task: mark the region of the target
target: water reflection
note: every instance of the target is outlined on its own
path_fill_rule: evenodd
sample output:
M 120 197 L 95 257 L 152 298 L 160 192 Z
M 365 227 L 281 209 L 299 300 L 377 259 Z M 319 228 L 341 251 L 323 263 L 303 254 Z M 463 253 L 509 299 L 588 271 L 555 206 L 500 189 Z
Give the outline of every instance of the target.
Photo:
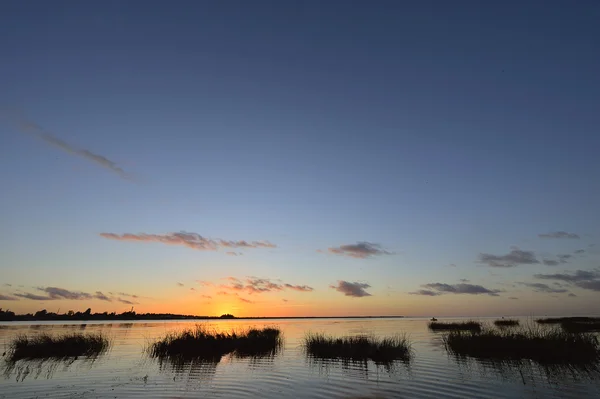
M 307 355 L 307 361 L 308 367 L 327 377 L 332 373 L 341 371 L 342 375 L 353 379 L 372 380 L 374 376 L 377 380 L 380 374 L 386 374 L 389 376 L 397 376 L 403 372 L 410 373 L 410 362 L 407 360 L 400 360 L 381 362 L 376 362 L 369 360 L 335 359 L 311 356 Z
M 563 383 L 568 380 L 573 382 L 586 381 L 593 381 L 600 378 L 600 366 L 596 363 L 562 364 L 543 364 L 529 359 L 513 360 L 497 360 L 483 359 L 454 355 L 450 355 L 458 366 L 458 369 L 469 374 L 476 372 L 486 378 L 491 375 L 499 378 L 504 381 L 519 381 L 526 385 L 534 385 L 540 378 L 551 384 L 558 384 Z
M 37 380 L 40 376 L 46 379 L 51 379 L 57 371 L 66 372 L 75 364 L 79 368 L 83 368 L 88 372 L 102 355 L 93 355 L 95 356 L 83 357 L 50 358 L 40 359 L 21 359 L 16 361 L 6 358 L 3 362 L 3 374 L 6 379 L 11 379 L 14 375 L 16 382 L 23 382 L 26 378 L 31 377 Z

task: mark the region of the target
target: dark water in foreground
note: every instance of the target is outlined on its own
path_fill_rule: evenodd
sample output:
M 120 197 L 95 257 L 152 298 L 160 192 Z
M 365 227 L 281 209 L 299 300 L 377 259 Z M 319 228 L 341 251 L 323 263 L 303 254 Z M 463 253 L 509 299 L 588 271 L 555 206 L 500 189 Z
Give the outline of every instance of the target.
M 250 326 L 276 325 L 282 329 L 285 340 L 285 348 L 276 357 L 256 358 L 237 358 L 227 354 L 217 363 L 198 363 L 178 365 L 162 364 L 147 358 L 143 351 L 148 342 L 171 331 L 194 326 L 196 321 L 174 322 L 93 323 L 64 325 L 61 321 L 32 324 L 0 323 L 0 353 L 4 351 L 9 340 L 20 333 L 34 334 L 39 332 L 60 333 L 78 331 L 92 332 L 103 331 L 113 338 L 113 346 L 109 352 L 93 361 L 79 360 L 58 363 L 21 361 L 9 369 L 1 359 L 0 399 L 37 398 L 314 398 L 557 398 L 600 398 L 600 379 L 596 376 L 574 374 L 564 370 L 545 370 L 530 364 L 518 367 L 471 361 L 458 361 L 446 354 L 441 342 L 441 334 L 428 331 L 426 319 L 322 319 L 250 321 L 238 320 L 205 323 L 217 329 L 238 329 Z M 358 334 L 392 335 L 406 331 L 413 343 L 414 359 L 408 364 L 399 362 L 387 367 L 371 363 L 325 362 L 308 359 L 299 345 L 306 331 L 321 332 L 337 335 Z

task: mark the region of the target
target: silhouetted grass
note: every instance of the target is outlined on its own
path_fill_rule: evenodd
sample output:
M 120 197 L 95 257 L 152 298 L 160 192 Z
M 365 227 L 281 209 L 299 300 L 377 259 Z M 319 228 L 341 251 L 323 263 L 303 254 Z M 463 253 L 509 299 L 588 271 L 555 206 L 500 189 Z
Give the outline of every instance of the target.
M 274 355 L 280 348 L 282 344 L 281 332 L 278 328 L 268 327 L 261 329 L 250 329 L 240 332 L 218 332 L 208 330 L 205 326 L 197 325 L 196 328 L 168 334 L 161 339 L 151 344 L 148 349 L 150 356 L 163 360 L 168 358 L 177 361 L 184 361 L 188 359 L 220 359 L 223 355 L 234 352 L 236 356 L 259 356 Z
M 500 319 L 494 321 L 494 324 L 499 327 L 517 326 L 520 324 L 519 320 L 513 319 Z
M 481 330 L 481 323 L 474 321 L 467 321 L 463 322 L 432 322 L 428 323 L 428 328 L 434 331 L 477 331 L 477 332 Z
M 409 360 L 412 353 L 410 342 L 406 336 L 400 336 L 379 338 L 372 336 L 358 336 L 336 337 L 327 336 L 322 333 L 308 333 L 304 338 L 303 346 L 304 346 L 307 354 L 313 357 L 323 359 L 337 359 L 360 360 L 362 361 L 370 359 L 377 363 L 387 363 L 397 360 Z
M 31 337 L 24 335 L 19 336 L 12 341 L 9 345 L 9 353 L 8 358 L 9 362 L 15 362 L 22 359 L 53 359 L 58 360 L 67 358 L 84 357 L 88 358 L 97 356 L 105 352 L 109 349 L 111 343 L 109 339 L 101 333 L 92 334 L 71 333 L 59 336 L 52 336 L 48 334 L 42 334 Z
M 513 330 L 502 330 L 486 329 L 480 332 L 472 332 L 454 331 L 446 334 L 443 338 L 446 348 L 452 354 L 496 361 L 529 359 L 542 364 L 562 364 L 575 365 L 596 364 L 600 359 L 600 345 L 596 336 L 585 334 L 571 334 L 556 328 L 551 329 L 531 327 L 527 329 Z

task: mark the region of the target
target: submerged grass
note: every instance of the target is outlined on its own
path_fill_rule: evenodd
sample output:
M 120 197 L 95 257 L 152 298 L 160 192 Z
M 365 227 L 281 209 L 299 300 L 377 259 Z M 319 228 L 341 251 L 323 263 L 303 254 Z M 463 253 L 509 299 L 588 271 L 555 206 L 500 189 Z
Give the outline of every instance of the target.
M 470 320 L 472 321 L 458 322 L 432 322 L 428 323 L 428 328 L 434 331 L 481 331 L 481 323 Z
M 109 349 L 111 342 L 104 334 L 100 333 L 91 334 L 72 333 L 59 336 L 54 336 L 47 334 L 42 334 L 31 337 L 24 335 L 19 336 L 12 341 L 9 345 L 8 358 L 9 362 L 15 362 L 22 359 L 53 359 L 57 360 L 69 358 L 84 357 L 88 358 L 98 356 Z
M 520 324 L 519 320 L 515 319 L 499 319 L 494 321 L 494 325 L 498 326 L 499 327 L 504 327 L 517 326 Z
M 480 332 L 472 332 L 454 331 L 447 334 L 442 338 L 448 352 L 460 356 L 467 356 L 494 361 L 513 360 L 532 360 L 542 364 L 553 364 L 582 365 L 597 364 L 600 360 L 600 345 L 597 336 L 586 334 L 572 334 L 557 328 L 538 328 L 530 327 L 525 329 L 515 330 L 502 330 L 486 329 Z
M 308 355 L 320 359 L 344 359 L 358 361 L 372 360 L 376 363 L 388 363 L 397 360 L 402 360 L 406 361 L 410 359 L 412 354 L 411 344 L 406 336 L 399 336 L 379 338 L 374 336 L 356 336 L 336 337 L 328 336 L 323 333 L 308 333 L 304 338 L 303 345 Z
M 216 332 L 209 330 L 206 326 L 198 325 L 193 329 L 189 329 L 169 334 L 149 345 L 148 352 L 151 356 L 162 360 L 169 359 L 179 361 L 198 359 L 219 359 L 224 355 L 232 352 L 237 356 L 243 357 L 250 356 L 263 356 L 274 355 L 280 348 L 283 342 L 281 332 L 278 328 L 268 327 L 261 329 L 252 328 L 245 331 Z

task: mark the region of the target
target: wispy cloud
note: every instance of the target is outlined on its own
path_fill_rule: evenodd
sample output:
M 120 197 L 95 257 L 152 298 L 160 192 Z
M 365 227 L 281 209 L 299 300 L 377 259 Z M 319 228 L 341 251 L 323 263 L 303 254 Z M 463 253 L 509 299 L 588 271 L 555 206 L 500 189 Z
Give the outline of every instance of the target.
M 471 281 L 468 279 L 466 279 L 462 278 L 464 279 L 459 279 L 460 282 L 464 283 L 468 283 Z
M 434 291 L 440 294 L 450 293 L 453 294 L 470 294 L 472 295 L 485 294 L 493 296 L 498 296 L 498 293 L 503 292 L 500 290 L 494 290 L 486 288 L 480 285 L 469 284 L 463 283 L 457 284 L 435 283 L 428 283 L 421 286 L 427 289 L 422 291 Z M 431 294 L 423 294 L 418 291 L 412 294 L 429 295 Z
M 233 256 L 242 256 L 243 254 L 242 252 L 228 251 L 227 250 L 226 255 Z
M 509 299 L 513 300 L 517 300 L 520 298 L 516 297 L 509 297 Z
M 586 252 L 586 250 L 584 249 L 577 249 L 579 250 L 575 250 L 574 253 L 575 254 L 581 254 Z
M 337 285 L 330 285 L 330 288 L 334 289 L 339 292 L 344 294 L 345 296 L 356 297 L 362 297 L 371 296 L 371 294 L 364 290 L 372 287 L 368 283 L 351 282 L 339 280 Z
M 138 297 L 138 295 L 121 292 L 116 293 L 121 296 L 129 297 L 137 299 Z
M 331 247 L 327 250 L 329 253 L 339 255 L 362 259 L 374 256 L 385 255 L 389 255 L 393 253 L 383 250 L 380 245 L 368 242 L 358 242 L 355 244 L 342 245 L 338 247 Z M 319 250 L 320 253 L 324 251 Z
M 100 233 L 101 237 L 112 240 L 134 242 L 155 242 L 170 245 L 184 246 L 192 249 L 206 251 L 216 251 L 222 248 L 238 248 L 242 249 L 259 248 L 274 248 L 277 246 L 267 241 L 255 241 L 249 242 L 244 240 L 236 241 L 230 241 L 219 239 L 213 239 L 204 237 L 196 233 L 184 232 L 176 232 L 165 234 L 148 234 L 144 233 L 136 234 L 131 234 L 127 233 L 121 235 L 113 233 Z
M 6 283 L 4 284 L 3 285 L 3 286 L 10 287 L 12 287 L 12 284 Z
M 541 238 L 545 238 L 564 239 L 578 239 L 581 237 L 577 234 L 573 233 L 569 233 L 565 231 L 557 231 L 553 232 L 545 233 L 537 235 Z
M 549 266 L 555 266 L 559 264 L 559 261 L 548 259 L 543 259 L 543 264 Z
M 193 286 L 192 288 L 191 286 L 190 291 L 196 291 L 196 290 Z
M 563 281 L 563 282 L 571 284 L 583 289 L 595 291 L 600 291 L 600 271 L 596 270 L 589 271 L 581 270 L 574 271 L 576 272 L 548 274 L 535 274 L 534 277 L 539 279 Z
M 311 287 L 306 285 L 295 285 L 287 283 L 280 283 L 274 282 L 270 279 L 262 278 L 248 278 L 243 281 L 234 277 L 228 277 L 223 279 L 229 281 L 229 283 L 220 285 L 220 288 L 233 291 L 245 292 L 249 294 L 257 294 L 269 292 L 280 291 L 288 289 L 303 292 L 309 292 L 315 290 Z
M 248 299 L 240 297 L 239 300 L 240 301 L 246 303 L 250 303 L 250 304 L 254 303 L 254 302 Z
M 208 295 L 201 295 L 202 298 L 211 299 L 212 299 L 212 296 Z
M 421 289 L 413 292 L 409 292 L 409 294 L 414 295 L 433 296 L 438 296 L 443 294 L 440 292 L 429 290 L 428 290 Z
M 86 149 L 80 149 L 58 138 L 34 122 L 28 120 L 18 113 L 13 115 L 10 115 L 17 127 L 21 132 L 29 134 L 39 139 L 52 146 L 72 155 L 78 156 L 84 159 L 109 170 L 115 173 L 125 179 L 131 179 L 130 175 L 127 173 L 113 161 L 104 156 L 97 154 Z
M 16 296 L 21 298 L 39 301 L 58 300 L 91 300 L 95 299 L 110 302 L 115 300 L 121 302 L 129 304 L 138 304 L 136 302 L 125 300 L 120 297 L 109 296 L 104 294 L 102 291 L 96 291 L 92 294 L 80 291 L 74 291 L 57 287 L 37 287 L 36 289 L 44 293 L 46 295 L 40 295 L 32 293 L 23 293 L 19 292 L 14 294 Z M 120 295 L 125 295 L 131 298 L 137 298 L 137 296 L 123 293 L 117 293 Z M 108 294 L 113 295 L 113 292 Z
M 519 284 L 532 288 L 535 292 L 554 293 L 564 293 L 569 291 L 567 289 L 559 288 L 554 288 L 542 283 L 532 283 L 520 282 Z
M 503 255 L 495 255 L 487 253 L 480 253 L 478 259 L 480 263 L 484 263 L 491 267 L 507 268 L 525 264 L 536 264 L 541 263 L 536 258 L 534 253 L 531 251 L 525 251 L 517 249 L 513 249 L 510 253 Z
M 0 295 L 0 301 L 9 301 L 18 300 L 18 298 L 12 296 L 1 294 Z
M 560 254 L 556 255 L 560 262 L 561 263 L 568 263 L 568 260 L 573 257 L 572 256 L 571 254 Z
M 14 295 L 25 299 L 36 300 L 41 301 L 59 299 L 57 298 L 53 298 L 49 296 L 38 295 L 30 293 L 15 293 Z
M 93 297 L 100 300 L 107 301 L 111 302 L 113 300 L 107 296 L 100 291 L 96 291 L 96 292 Z
M 118 299 L 117 297 L 117 301 L 125 304 L 134 305 L 139 303 L 125 299 L 119 297 Z
M 176 286 L 182 287 L 186 286 L 182 283 L 180 282 L 175 283 L 178 285 Z

